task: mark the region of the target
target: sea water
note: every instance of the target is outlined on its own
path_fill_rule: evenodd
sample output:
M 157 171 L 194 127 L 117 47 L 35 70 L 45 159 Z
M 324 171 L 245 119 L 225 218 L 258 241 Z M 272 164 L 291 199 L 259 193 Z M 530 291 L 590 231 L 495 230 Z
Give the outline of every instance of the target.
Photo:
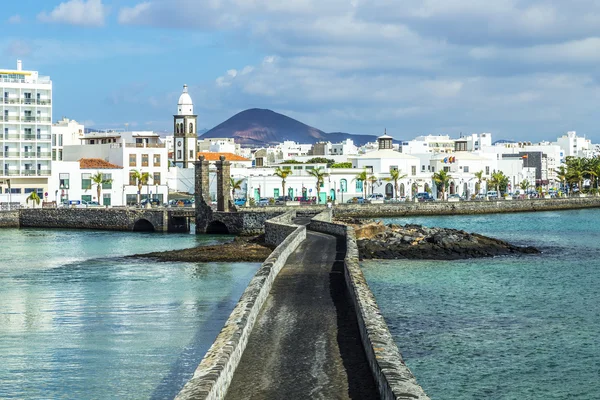
M 552 212 L 388 219 L 383 221 L 403 224 L 412 223 L 461 229 L 500 238 L 517 245 L 531 245 L 543 250 L 541 255 L 513 256 L 455 261 L 366 261 L 362 263 L 364 273 L 408 367 L 412 370 L 418 382 L 433 399 L 600 399 L 600 209 Z
M 206 235 L 23 229 L 2 229 L 0 236 L 0 399 L 160 399 L 173 398 L 191 376 L 226 320 L 259 265 L 255 263 L 175 263 L 123 257 L 132 254 L 193 247 L 202 244 L 215 244 L 231 238 Z

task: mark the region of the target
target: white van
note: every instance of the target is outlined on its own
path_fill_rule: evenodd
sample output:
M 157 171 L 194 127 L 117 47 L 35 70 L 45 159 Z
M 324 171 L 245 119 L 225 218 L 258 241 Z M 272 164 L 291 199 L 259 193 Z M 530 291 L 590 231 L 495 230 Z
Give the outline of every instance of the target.
M 487 191 L 486 196 L 489 199 L 497 199 L 498 197 L 498 192 L 496 191 Z

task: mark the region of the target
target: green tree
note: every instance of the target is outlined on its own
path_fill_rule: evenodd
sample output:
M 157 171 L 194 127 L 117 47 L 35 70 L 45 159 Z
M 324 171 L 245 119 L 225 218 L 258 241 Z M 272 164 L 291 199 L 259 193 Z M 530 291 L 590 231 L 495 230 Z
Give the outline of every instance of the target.
M 439 190 L 441 190 L 442 197 L 445 201 L 445 192 L 448 187 L 452 177 L 449 173 L 443 170 L 433 174 L 432 178 L 436 185 Z
M 279 164 L 302 164 L 304 163 L 296 160 L 285 160 L 287 161 L 283 161 Z
M 371 188 L 371 194 L 375 193 L 374 192 L 374 184 L 378 182 L 378 178 L 374 175 L 370 175 L 367 179 L 367 180 L 370 184 Z
M 577 157 L 570 156 L 566 157 L 565 162 L 567 166 L 567 180 L 571 183 L 577 184 L 580 193 L 584 192 L 583 191 L 583 181 L 586 175 L 586 163 L 584 159 Z
M 112 183 L 112 179 L 104 179 L 103 174 L 99 171 L 91 177 L 92 186 L 95 185 L 97 186 L 97 194 L 98 204 L 102 204 L 101 201 L 101 195 L 102 185 L 104 184 L 108 184 Z
M 319 202 L 320 198 L 320 189 L 321 187 L 324 183 L 324 178 L 328 176 L 329 174 L 325 172 L 325 170 L 321 167 L 317 168 L 307 170 L 308 174 L 312 176 L 316 179 L 317 204 Z
M 481 190 L 481 183 L 486 179 L 484 176 L 484 171 L 482 170 L 478 172 L 473 173 L 475 174 L 473 175 L 477 178 L 476 187 L 475 187 L 477 194 L 479 194 Z
M 352 168 L 352 163 L 350 162 L 342 162 L 338 163 L 334 163 L 330 168 Z
M 234 199 L 235 190 L 241 190 L 241 186 L 244 180 L 245 179 L 235 179 L 234 177 L 230 177 L 231 198 L 232 202 Z
M 143 172 L 136 170 L 132 170 L 132 176 L 135 180 L 137 184 L 138 190 L 138 205 L 141 204 L 141 193 L 143 185 L 147 185 L 149 181 L 151 175 L 147 172 Z
M 390 177 L 384 179 L 389 182 L 394 182 L 394 190 L 396 200 L 398 198 L 398 194 L 399 188 L 398 181 L 403 179 L 407 177 L 407 175 L 406 174 L 402 174 L 400 170 L 398 169 L 392 169 L 394 170 L 390 170 Z
M 495 188 L 499 196 L 502 192 L 506 192 L 506 189 L 509 182 L 509 178 L 501 171 L 497 171 L 497 172 L 492 173 L 491 177 L 489 180 L 491 186 Z
M 282 194 L 284 197 L 287 196 L 286 191 L 286 180 L 288 176 L 292 174 L 292 170 L 290 169 L 282 169 L 281 167 L 277 167 L 273 175 L 279 177 L 282 181 Z
M 531 183 L 527 180 L 525 178 L 523 181 L 519 183 L 519 188 L 525 192 L 526 194 L 528 187 L 529 189 L 530 184 Z
M 563 190 L 564 189 L 565 189 L 567 184 L 568 176 L 568 171 L 566 167 L 561 165 L 558 169 L 555 170 L 556 175 L 561 184 Z
M 33 207 L 34 209 L 36 204 L 39 205 L 41 200 L 37 192 L 33 191 L 32 191 L 28 197 L 27 196 L 26 201 L 27 205 L 31 199 Z
M 600 158 L 596 157 L 589 159 L 589 160 L 586 172 L 592 177 L 596 184 L 595 186 L 597 190 L 598 188 L 599 190 L 600 164 Z M 592 187 L 594 186 L 592 182 Z
M 360 181 L 362 182 L 363 194 L 363 198 L 366 198 L 366 184 L 368 175 L 366 169 L 363 170 L 363 171 L 357 174 L 353 180 L 354 181 Z
M 331 159 L 328 159 L 324 157 L 315 157 L 306 161 L 307 164 L 310 164 L 323 163 L 327 164 L 327 168 L 330 168 L 334 163 L 335 165 L 335 160 Z

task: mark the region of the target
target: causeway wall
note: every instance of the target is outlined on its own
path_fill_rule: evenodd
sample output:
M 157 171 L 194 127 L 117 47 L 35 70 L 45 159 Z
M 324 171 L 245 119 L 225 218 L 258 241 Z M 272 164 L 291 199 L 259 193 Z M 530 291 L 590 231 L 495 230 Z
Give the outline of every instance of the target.
M 242 295 L 223 328 L 197 368 L 193 376 L 175 398 L 179 400 L 204 399 L 219 399 L 224 398 L 243 353 L 257 317 L 268 296 L 275 279 L 289 257 L 306 237 L 306 227 L 289 224 L 289 230 L 294 229 L 273 251 L 257 272 Z M 288 216 L 283 216 L 276 221 L 265 224 L 266 236 L 281 238 L 280 226 L 288 220 Z M 279 231 L 269 233 L 270 228 Z
M 477 214 L 503 213 L 526 212 L 592 208 L 600 207 L 600 196 L 591 196 L 587 197 L 556 198 L 546 199 L 502 200 L 488 201 L 471 201 L 449 202 L 445 201 L 389 203 L 377 204 L 338 204 L 333 209 L 333 216 L 338 217 L 350 217 L 365 218 L 395 216 L 440 215 Z
M 309 228 L 313 230 L 334 235 L 346 237 L 347 251 L 344 263 L 344 271 L 347 290 L 354 307 L 357 317 L 361 339 L 370 368 L 378 388 L 381 399 L 415 399 L 424 400 L 429 398 L 424 391 L 418 384 L 413 374 L 405 364 L 398 348 L 380 311 L 375 299 L 365 279 L 359 264 L 359 253 L 353 228 L 345 225 L 333 223 L 331 219 L 332 213 L 328 210 L 312 218 Z
M 18 210 L 15 210 L 11 211 L 0 211 L 0 228 L 19 228 L 19 212 Z

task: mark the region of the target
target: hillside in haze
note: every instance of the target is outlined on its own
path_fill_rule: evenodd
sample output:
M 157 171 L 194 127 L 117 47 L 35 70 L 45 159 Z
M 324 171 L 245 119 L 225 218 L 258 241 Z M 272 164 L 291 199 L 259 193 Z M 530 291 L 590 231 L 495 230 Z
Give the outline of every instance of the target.
M 215 127 L 200 136 L 201 139 L 212 138 L 232 138 L 243 146 L 260 146 L 276 144 L 288 140 L 300 143 L 313 143 L 321 141 L 339 142 L 347 138 L 353 139 L 355 144 L 361 145 L 367 142 L 377 140 L 375 135 L 355 135 L 341 132 L 327 133 L 300 122 L 294 119 L 267 109 L 248 109 L 237 114 Z

